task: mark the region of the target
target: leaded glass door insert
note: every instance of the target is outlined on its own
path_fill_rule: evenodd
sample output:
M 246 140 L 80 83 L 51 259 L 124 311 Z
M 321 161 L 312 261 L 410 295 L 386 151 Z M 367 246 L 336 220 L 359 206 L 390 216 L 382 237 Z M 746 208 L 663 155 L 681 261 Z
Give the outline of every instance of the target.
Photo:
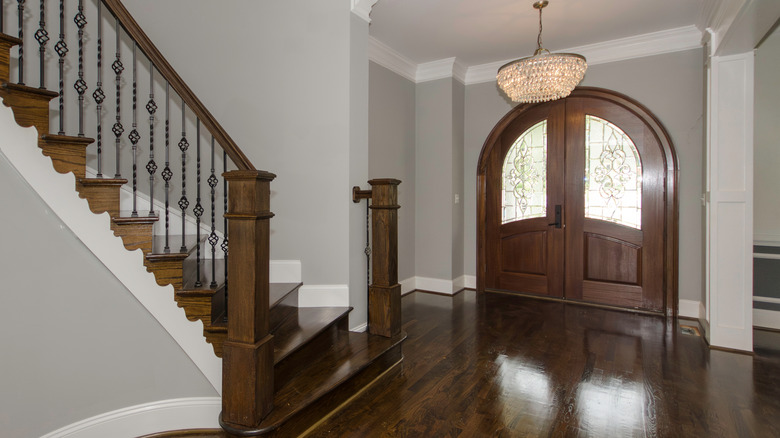
M 521 134 L 508 151 L 502 167 L 502 224 L 520 220 L 547 216 L 547 121 L 543 120 Z
M 642 167 L 638 151 L 632 140 L 620 128 L 604 119 L 587 114 L 585 118 L 585 217 L 612 222 L 641 230 L 642 180 Z

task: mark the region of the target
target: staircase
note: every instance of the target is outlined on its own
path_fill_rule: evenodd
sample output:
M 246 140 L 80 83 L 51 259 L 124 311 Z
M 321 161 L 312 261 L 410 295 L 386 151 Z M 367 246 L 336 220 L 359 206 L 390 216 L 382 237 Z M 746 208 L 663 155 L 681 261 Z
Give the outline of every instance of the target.
M 161 221 L 161 211 L 151 214 L 120 210 L 120 190 L 129 180 L 121 177 L 87 177 L 88 148 L 96 141 L 83 135 L 50 134 L 50 110 L 61 93 L 10 82 L 11 49 L 23 43 L 17 38 L 0 32 L 0 100 L 13 111 L 16 122 L 23 127 L 35 127 L 38 132 L 38 148 L 51 160 L 53 171 L 75 175 L 75 189 L 94 214 L 109 213 L 113 234 L 120 238 L 128 251 L 142 250 L 144 265 L 160 286 L 172 285 L 175 291 L 173 298 L 191 322 L 202 322 L 204 341 L 210 343 L 216 356 L 225 358 L 223 369 L 223 412 L 220 421 L 228 436 L 297 436 L 304 434 L 370 386 L 395 375 L 400 371 L 404 333 L 400 332 L 400 312 L 382 306 L 400 304 L 396 278 L 391 274 L 384 276 L 393 279 L 377 292 L 386 302 L 370 302 L 369 306 L 375 317 L 389 320 L 366 333 L 349 332 L 347 322 L 351 307 L 298 308 L 298 294 L 301 283 L 268 283 L 268 221 L 272 215 L 256 204 L 269 201 L 262 189 L 253 193 L 250 189 L 255 182 L 266 189 L 274 175 L 256 170 L 196 99 L 187 95 L 187 103 L 216 138 L 239 169 L 225 174 L 226 185 L 230 183 L 230 206 L 225 215 L 230 221 L 221 232 L 231 236 L 231 258 L 216 259 L 212 238 L 217 239 L 212 209 L 212 233 L 200 235 L 200 214 L 195 236 L 169 234 L 166 220 L 166 235 L 154 235 L 155 223 Z M 189 90 L 156 50 L 118 0 L 103 3 L 161 71 L 166 81 L 186 95 Z M 212 259 L 204 259 L 200 252 L 211 244 Z M 254 216 L 243 209 L 247 204 L 261 213 Z M 252 232 L 239 227 L 251 221 Z M 199 436 L 193 432 L 181 432 L 181 436 Z M 240 199 L 242 193 L 249 193 L 248 199 Z M 203 436 L 216 434 L 207 430 Z

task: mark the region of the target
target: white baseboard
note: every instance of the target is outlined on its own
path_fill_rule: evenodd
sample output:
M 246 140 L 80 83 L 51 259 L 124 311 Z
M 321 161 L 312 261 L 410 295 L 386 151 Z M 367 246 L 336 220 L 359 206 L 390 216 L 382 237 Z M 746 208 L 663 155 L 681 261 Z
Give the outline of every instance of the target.
M 270 283 L 300 283 L 302 280 L 302 275 L 301 260 L 270 260 Z
M 453 280 L 449 280 L 421 277 L 411 277 L 400 282 L 402 289 L 402 296 L 415 290 L 419 290 L 447 294 L 452 295 L 465 288 L 475 289 L 476 285 L 476 277 L 471 275 L 463 275 Z
M 759 327 L 775 329 L 780 329 L 780 311 L 775 311 L 763 309 L 753 309 L 753 323 L 754 327 Z
M 367 330 L 368 326 L 367 322 L 365 323 L 363 323 L 355 327 L 349 329 L 349 331 L 356 332 L 364 332 Z
M 41 438 L 102 438 L 107 437 L 130 438 L 168 430 L 203 428 L 220 428 L 218 418 L 221 411 L 221 397 L 199 397 L 164 400 L 128 407 L 91 417 L 56 430 L 45 435 Z
M 700 319 L 704 318 L 704 308 L 703 303 L 699 301 L 691 300 L 680 299 L 678 306 L 678 312 L 679 316 L 684 317 L 691 318 Z
M 349 290 L 348 285 L 303 285 L 299 290 L 299 307 L 346 307 L 350 305 L 349 298 Z

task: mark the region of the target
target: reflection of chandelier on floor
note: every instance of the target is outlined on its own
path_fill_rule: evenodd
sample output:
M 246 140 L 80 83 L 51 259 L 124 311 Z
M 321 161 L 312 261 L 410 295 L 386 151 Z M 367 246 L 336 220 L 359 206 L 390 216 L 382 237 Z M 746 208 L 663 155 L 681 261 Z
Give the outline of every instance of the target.
M 522 58 L 506 64 L 499 69 L 497 76 L 497 81 L 500 88 L 515 102 L 529 103 L 542 102 L 567 97 L 582 79 L 587 68 L 586 58 L 578 54 L 560 53 L 552 53 L 542 47 L 541 35 L 542 31 L 542 9 L 548 5 L 548 0 L 544 0 L 534 3 L 533 7 L 539 10 L 539 32 L 537 40 L 538 47 L 533 56 Z

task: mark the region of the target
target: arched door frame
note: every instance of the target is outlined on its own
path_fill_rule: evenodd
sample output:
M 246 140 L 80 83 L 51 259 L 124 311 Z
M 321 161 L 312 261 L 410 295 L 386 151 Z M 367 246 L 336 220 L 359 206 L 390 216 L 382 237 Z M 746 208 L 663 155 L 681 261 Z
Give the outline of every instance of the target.
M 665 169 L 664 256 L 664 305 L 666 315 L 676 317 L 678 312 L 678 265 L 679 204 L 677 184 L 679 173 L 676 151 L 667 132 L 658 119 L 645 107 L 631 98 L 610 90 L 592 87 L 578 87 L 572 92 L 571 97 L 584 97 L 604 100 L 622 106 L 636 115 L 650 128 L 661 146 Z M 522 104 L 512 109 L 496 124 L 486 140 L 480 154 L 477 169 L 477 291 L 483 293 L 486 271 L 486 172 L 489 156 L 504 130 L 516 120 L 521 118 L 532 108 L 546 103 Z

